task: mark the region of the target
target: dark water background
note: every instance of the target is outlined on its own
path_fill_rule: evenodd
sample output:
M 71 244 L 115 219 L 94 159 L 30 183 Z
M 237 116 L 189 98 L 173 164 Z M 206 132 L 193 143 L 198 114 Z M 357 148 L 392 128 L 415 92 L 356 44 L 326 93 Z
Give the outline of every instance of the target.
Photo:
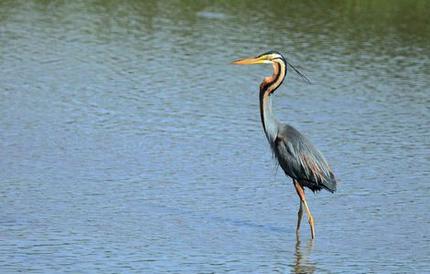
M 430 270 L 430 1 L 382 1 L 16 1 L 0 1 L 0 273 L 50 273 L 69 272 L 134 273 L 224 273 L 357 273 L 408 272 L 423 273 Z M 258 85 L 262 78 L 272 72 L 270 66 L 239 67 L 228 64 L 232 59 L 261 53 L 270 49 L 281 50 L 313 80 L 308 86 L 291 72 L 273 100 L 278 119 L 293 125 L 303 132 L 323 151 L 341 181 L 337 194 L 308 194 L 309 203 L 316 219 L 316 240 L 311 242 L 306 221 L 298 241 L 295 234 L 298 199 L 289 180 L 276 168 L 260 125 L 258 109 Z

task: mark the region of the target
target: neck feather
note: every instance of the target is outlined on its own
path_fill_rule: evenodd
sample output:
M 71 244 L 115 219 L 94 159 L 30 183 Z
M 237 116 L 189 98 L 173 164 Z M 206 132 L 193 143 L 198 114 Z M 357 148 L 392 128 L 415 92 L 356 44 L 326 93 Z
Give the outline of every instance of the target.
M 274 70 L 273 75 L 264 79 L 260 86 L 260 111 L 261 119 L 264 131 L 268 141 L 272 144 L 275 139 L 277 135 L 277 131 L 279 122 L 274 115 L 272 111 L 272 104 L 270 95 L 281 85 L 286 75 L 286 68 L 285 63 L 281 62 L 274 62 L 273 65 Z

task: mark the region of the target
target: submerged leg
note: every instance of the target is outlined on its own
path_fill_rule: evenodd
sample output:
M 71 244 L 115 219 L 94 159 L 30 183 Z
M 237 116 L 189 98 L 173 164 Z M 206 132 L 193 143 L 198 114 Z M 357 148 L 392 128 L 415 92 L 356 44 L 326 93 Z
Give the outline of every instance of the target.
M 314 219 L 307 204 L 303 187 L 301 186 L 297 180 L 294 180 L 294 185 L 299 196 L 301 201 L 301 206 L 303 203 L 303 207 L 304 205 L 308 217 L 308 221 L 310 225 L 311 231 L 311 236 L 313 240 L 315 238 Z
M 299 233 L 300 225 L 301 225 L 301 221 L 303 214 L 303 209 L 302 202 L 300 199 L 300 204 L 298 214 L 298 219 L 297 224 L 296 233 Z

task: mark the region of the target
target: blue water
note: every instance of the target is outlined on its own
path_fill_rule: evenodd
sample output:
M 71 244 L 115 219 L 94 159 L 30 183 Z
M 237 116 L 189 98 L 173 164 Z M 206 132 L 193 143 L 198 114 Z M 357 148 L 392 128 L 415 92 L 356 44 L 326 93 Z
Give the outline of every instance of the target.
M 396 2 L 386 1 L 301 3 L 271 1 L 263 3 L 186 2 L 130 1 L 126 3 L 73 1 L 69 3 L 50 1 L 0 1 L 0 209 L 0 273 L 51 273 L 225 273 L 424 273 L 430 270 L 429 205 L 430 147 L 430 37 L 427 1 Z M 307 222 L 303 223 L 300 238 L 295 235 L 298 199 L 293 186 L 273 160 L 259 121 L 258 86 L 263 77 L 271 73 L 270 66 L 237 67 L 229 64 L 233 59 L 261 53 L 270 49 L 281 50 L 312 79 L 313 85 L 307 85 L 291 72 L 273 99 L 275 112 L 279 119 L 296 127 L 311 139 L 331 163 L 340 181 L 337 193 L 308 193 L 309 204 L 316 221 L 316 239 L 311 241 Z

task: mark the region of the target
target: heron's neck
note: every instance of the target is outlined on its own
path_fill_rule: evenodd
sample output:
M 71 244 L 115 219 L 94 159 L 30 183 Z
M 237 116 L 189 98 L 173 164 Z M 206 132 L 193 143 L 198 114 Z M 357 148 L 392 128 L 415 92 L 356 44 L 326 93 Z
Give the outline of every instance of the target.
M 277 131 L 277 126 L 279 122 L 277 120 L 272 111 L 272 104 L 270 95 L 268 92 L 260 91 L 260 109 L 261 119 L 264 131 L 269 143 L 273 142 L 276 138 L 278 132 Z
M 286 75 L 286 66 L 282 63 L 278 63 L 273 63 L 274 72 L 271 77 L 266 77 L 260 86 L 260 111 L 261 119 L 264 131 L 267 138 L 270 144 L 276 139 L 278 128 L 279 123 L 272 111 L 271 95 L 282 83 Z

